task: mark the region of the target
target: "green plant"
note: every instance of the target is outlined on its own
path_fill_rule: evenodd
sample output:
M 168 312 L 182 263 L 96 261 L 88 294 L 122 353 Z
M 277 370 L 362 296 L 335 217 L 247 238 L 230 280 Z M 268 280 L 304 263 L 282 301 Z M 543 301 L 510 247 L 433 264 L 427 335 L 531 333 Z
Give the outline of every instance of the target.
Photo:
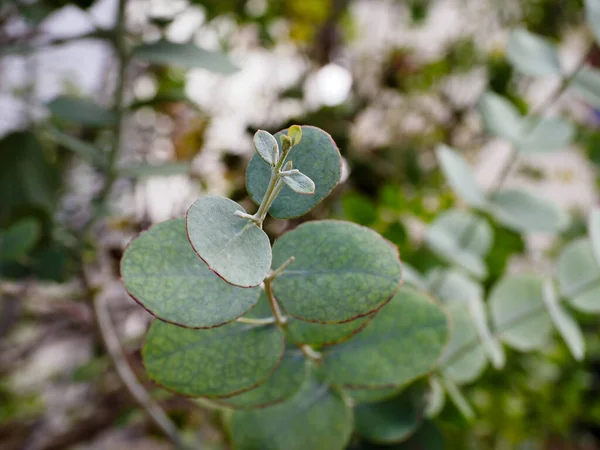
M 372 230 L 349 222 L 325 220 L 305 223 L 280 237 L 272 247 L 261 226 L 267 214 L 284 219 L 303 215 L 325 197 L 339 181 L 341 159 L 337 148 L 327 133 L 317 128 L 294 126 L 273 136 L 261 130 L 253 137 L 257 153 L 247 168 L 247 185 L 250 196 L 260 205 L 253 216 L 233 201 L 219 197 L 202 197 L 189 208 L 186 220 L 177 219 L 156 225 L 133 241 L 123 255 L 121 272 L 130 295 L 158 318 L 149 330 L 143 350 L 143 361 L 152 380 L 182 395 L 200 397 L 237 410 L 227 418 L 235 448 L 314 449 L 344 449 L 352 434 L 352 403 L 373 397 L 384 398 L 433 369 L 447 341 L 448 321 L 441 307 L 425 295 L 407 286 L 398 290 L 401 278 L 401 267 L 396 248 Z

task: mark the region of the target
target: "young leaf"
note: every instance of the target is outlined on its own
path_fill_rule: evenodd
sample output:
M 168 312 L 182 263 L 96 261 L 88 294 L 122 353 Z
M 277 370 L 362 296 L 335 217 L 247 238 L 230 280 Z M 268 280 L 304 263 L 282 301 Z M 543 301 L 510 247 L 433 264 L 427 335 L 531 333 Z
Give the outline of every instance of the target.
M 293 191 L 302 194 L 315 194 L 315 183 L 308 177 L 302 173 L 296 170 L 291 170 L 290 173 L 284 174 L 282 178 L 286 185 L 290 187 Z
M 487 359 L 483 348 L 479 342 L 479 337 L 471 316 L 467 302 L 449 304 L 447 309 L 452 326 L 451 331 L 451 339 L 442 356 L 440 362 L 440 366 L 444 376 L 459 384 L 469 383 L 477 379 L 483 372 L 487 366 Z
M 479 102 L 479 108 L 484 124 L 486 130 L 493 136 L 505 139 L 511 142 L 517 142 L 521 139 L 522 127 L 522 117 L 516 108 L 511 102 L 495 93 L 489 92 L 485 92 L 482 96 Z
M 272 166 L 276 165 L 279 159 L 279 147 L 275 137 L 266 131 L 262 130 L 258 130 L 255 134 L 253 138 L 254 145 L 257 153 L 265 162 Z
M 218 404 L 238 409 L 252 409 L 275 405 L 284 401 L 295 395 L 300 389 L 304 383 L 307 377 L 309 367 L 306 362 L 307 361 L 300 349 L 292 347 L 287 349 L 279 366 L 275 371 L 265 382 L 254 389 L 235 396 L 224 399 L 213 400 Z
M 600 107 L 600 70 L 588 66 L 579 71 L 575 76 L 573 81 L 573 85 L 580 95 L 583 101 L 597 108 Z
M 238 394 L 251 389 L 266 381 L 279 365 L 285 349 L 284 336 L 276 326 L 258 326 L 234 322 L 223 327 L 206 330 L 196 330 L 184 328 L 155 320 L 149 330 L 142 351 L 144 365 L 151 379 L 168 389 L 187 396 L 226 397 Z
M 522 29 L 516 29 L 511 33 L 507 47 L 507 58 L 518 71 L 526 75 L 537 76 L 560 75 L 561 71 L 561 67 L 555 47 L 545 39 L 526 30 Z
M 460 266 L 478 278 L 483 277 L 488 273 L 482 258 L 488 253 L 493 241 L 492 229 L 487 221 L 472 214 L 457 210 L 451 210 L 443 213 L 433 222 L 427 231 L 425 240 L 430 249 L 442 259 Z
M 563 119 L 557 118 L 529 118 L 523 120 L 523 135 L 515 145 L 520 152 L 529 154 L 533 153 L 550 152 L 562 149 L 569 145 L 575 137 L 575 129 L 573 125 Z
M 234 412 L 229 423 L 234 450 L 254 450 L 258 449 L 281 450 L 345 450 L 352 433 L 352 411 L 346 404 L 341 394 L 329 386 L 310 379 L 305 384 L 301 391 L 285 403 L 260 410 Z
M 236 211 L 245 212 L 243 208 L 235 202 L 223 197 L 209 196 L 198 199 L 189 209 L 187 213 L 187 230 L 189 241 L 200 258 L 216 273 L 227 282 L 240 287 L 250 287 L 259 285 L 265 278 L 271 265 L 271 248 L 269 239 L 265 232 L 251 221 L 237 216 Z
M 216 73 L 229 74 L 236 72 L 238 68 L 230 62 L 229 58 L 221 52 L 209 51 L 198 47 L 192 43 L 175 43 L 164 40 L 160 40 L 152 43 L 140 45 L 133 49 L 132 55 L 136 58 L 156 64 L 169 65 L 174 65 L 186 68 L 202 68 Z
M 69 96 L 60 96 L 55 98 L 47 104 L 49 111 L 58 118 L 63 120 L 88 126 L 99 127 L 103 127 L 112 125 L 116 122 L 117 118 L 114 112 L 100 106 L 91 100 L 87 99 Z
M 189 243 L 186 233 L 185 219 L 174 219 L 154 226 L 131 242 L 125 251 L 121 263 L 121 274 L 125 287 L 134 299 L 159 319 L 183 326 L 194 328 L 206 328 L 218 326 L 236 319 L 252 308 L 257 303 L 260 293 L 260 288 L 244 289 L 228 284 L 208 268 L 206 264 L 197 257 Z
M 549 314 L 554 324 L 566 343 L 575 359 L 579 361 L 583 360 L 585 353 L 585 344 L 583 334 L 578 324 L 560 305 L 552 282 L 547 280 L 544 284 L 543 291 L 543 298 Z
M 600 312 L 600 267 L 594 254 L 592 246 L 589 239 L 579 239 L 567 245 L 560 255 L 558 263 L 558 277 L 561 295 L 568 298 L 571 305 L 575 308 L 586 313 L 596 313 Z
M 269 210 L 272 217 L 283 219 L 295 218 L 304 215 L 325 198 L 339 182 L 341 175 L 341 155 L 330 135 L 318 128 L 309 126 L 302 126 L 302 141 L 290 150 L 286 160 L 293 162 L 293 166 L 312 180 L 316 186 L 314 195 L 301 195 L 295 192 L 287 185 L 283 188 Z M 268 186 L 271 174 L 271 166 L 255 154 L 248 166 L 246 174 L 246 186 L 250 197 L 255 203 L 260 204 L 264 196 Z M 289 130 L 282 130 L 274 136 L 281 142 L 281 136 Z
M 585 9 L 585 13 L 588 24 L 596 40 L 596 42 L 600 43 L 600 0 L 584 0 Z
M 418 428 L 422 419 L 426 392 L 421 383 L 417 383 L 402 392 L 399 396 L 380 403 L 361 404 L 355 408 L 355 429 L 358 434 L 372 442 L 384 444 L 392 444 L 404 441 L 410 437 Z
M 597 264 L 600 264 L 600 208 L 595 207 L 592 211 L 590 215 L 588 229 L 589 237 L 594 255 Z
M 295 145 L 294 146 L 299 144 L 302 138 L 302 129 L 299 125 L 294 125 L 289 128 L 288 132 L 288 136 L 292 139 L 292 145 Z
M 40 238 L 41 230 L 39 222 L 33 218 L 24 218 L 13 224 L 8 229 L 0 231 L 0 261 L 10 261 L 15 260 L 23 256 L 28 252 L 33 249 Z
M 523 190 L 511 189 L 505 189 L 495 193 L 490 199 L 489 212 L 501 223 L 507 227 L 519 232 L 543 232 L 554 233 L 562 231 L 569 225 L 569 218 L 565 212 L 557 207 L 554 203 L 548 201 Z
M 460 197 L 469 205 L 476 208 L 480 208 L 485 206 L 487 201 L 483 192 L 475 180 L 470 168 L 462 156 L 450 148 L 444 145 L 440 145 L 436 152 L 443 172 L 448 182 L 457 195 Z
M 276 241 L 273 248 L 273 267 L 279 267 L 292 256 L 296 259 L 273 283 L 273 290 L 281 306 L 289 315 L 306 321 L 324 323 L 341 323 L 369 314 L 382 306 L 393 296 L 399 285 L 401 277 L 401 267 L 396 248 L 371 229 L 347 222 L 337 221 L 313 221 L 301 225 L 292 231 L 285 234 Z
M 123 166 L 116 169 L 119 176 L 137 178 L 168 176 L 183 174 L 189 174 L 191 167 L 189 162 L 169 162 L 157 165 L 145 163 L 136 163 Z
M 496 331 L 500 333 L 500 339 L 513 348 L 523 351 L 529 351 L 543 347 L 547 343 L 552 331 L 552 322 L 544 306 L 543 291 L 543 279 L 533 275 L 521 274 L 507 276 L 500 280 L 491 291 L 489 302 L 492 320 Z
M 486 310 L 481 296 L 475 296 L 470 298 L 469 305 L 469 310 L 484 349 L 493 365 L 498 370 L 503 368 L 506 361 L 506 357 L 502 346 L 492 334 L 488 325 Z
M 410 288 L 402 287 L 394 297 L 366 327 L 363 331 L 342 344 L 325 349 L 323 353 L 322 374 L 333 383 L 356 388 L 376 388 L 398 386 L 405 384 L 429 372 L 436 364 L 448 340 L 449 325 L 447 317 L 442 308 L 425 295 Z

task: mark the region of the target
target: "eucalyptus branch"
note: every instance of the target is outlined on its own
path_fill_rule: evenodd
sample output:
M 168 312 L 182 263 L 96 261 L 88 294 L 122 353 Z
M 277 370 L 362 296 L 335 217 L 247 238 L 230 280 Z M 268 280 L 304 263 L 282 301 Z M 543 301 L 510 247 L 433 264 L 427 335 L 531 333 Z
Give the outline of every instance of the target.
M 273 280 L 285 270 L 290 264 L 294 262 L 295 258 L 292 255 L 289 259 L 284 262 L 281 266 L 270 273 L 267 277 L 268 280 Z
M 266 318 L 251 318 L 241 317 L 236 320 L 236 321 L 240 323 L 242 323 L 254 325 L 268 325 L 276 323 L 276 319 L 274 317 Z
M 272 288 L 272 279 L 267 278 L 264 282 L 264 286 L 266 295 L 273 314 L 274 319 L 278 326 L 283 327 L 287 326 L 287 318 L 283 315 L 275 297 Z
M 300 348 L 303 354 L 309 359 L 315 361 L 321 361 L 322 359 L 322 354 L 319 352 L 314 350 L 311 346 L 304 344 L 299 347 Z

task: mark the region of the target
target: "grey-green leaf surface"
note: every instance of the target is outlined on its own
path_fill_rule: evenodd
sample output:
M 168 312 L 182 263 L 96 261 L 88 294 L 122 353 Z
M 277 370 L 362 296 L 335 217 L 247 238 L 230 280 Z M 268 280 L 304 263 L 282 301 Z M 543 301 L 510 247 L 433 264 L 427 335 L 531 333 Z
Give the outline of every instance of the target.
M 473 207 L 484 207 L 487 201 L 483 192 L 475 180 L 471 170 L 464 158 L 454 150 L 444 145 L 440 145 L 436 151 L 437 157 L 440 163 L 441 168 L 449 184 L 455 193 L 465 201 L 469 205 Z
M 561 253 L 558 263 L 558 277 L 561 295 L 568 298 L 570 304 L 575 308 L 586 313 L 596 313 L 600 312 L 600 267 L 595 256 L 591 243 L 589 239 L 579 239 L 568 244 Z
M 296 259 L 273 281 L 273 289 L 276 297 L 283 309 L 292 316 L 309 322 L 330 323 L 341 323 L 369 314 L 384 305 L 395 293 L 401 280 L 401 267 L 397 249 L 373 230 L 349 222 L 326 220 L 305 223 L 280 237 L 275 243 L 273 249 L 273 267 L 279 267 L 292 256 Z
M 422 290 L 426 290 L 426 283 L 422 275 L 412 266 L 408 264 L 403 262 L 402 265 L 402 274 L 404 283 L 411 285 Z
M 479 279 L 488 273 L 482 258 L 488 253 L 493 241 L 493 233 L 491 227 L 487 221 L 471 213 L 458 210 L 449 210 L 439 215 L 429 228 L 425 237 L 425 241 L 431 250 L 444 260 L 460 266 Z
M 419 387 L 411 386 L 396 397 L 380 403 L 370 403 L 358 405 L 354 410 L 355 418 L 355 429 L 358 434 L 372 442 L 384 444 L 391 444 L 405 441 L 417 430 L 422 420 L 425 401 L 425 391 Z
M 455 303 L 448 305 L 447 310 L 452 324 L 451 333 L 451 339 L 440 361 L 440 366 L 444 375 L 458 384 L 470 383 L 478 378 L 483 372 L 487 366 L 487 359 L 483 348 L 480 343 L 478 334 L 469 310 L 469 303 Z
M 237 411 L 232 415 L 229 425 L 234 450 L 343 450 L 349 442 L 352 433 L 353 411 L 347 406 L 341 393 L 322 383 L 309 379 L 298 393 L 288 401 L 272 407 L 250 411 Z
M 541 348 L 547 344 L 553 328 L 550 317 L 546 310 L 543 297 L 543 278 L 535 275 L 523 274 L 505 276 L 492 289 L 489 300 L 492 322 L 497 333 L 499 333 L 500 339 L 510 346 L 518 350 L 527 351 Z
M 184 174 L 190 174 L 191 166 L 189 162 L 167 162 L 161 164 L 139 163 L 134 163 L 122 166 L 117 169 L 118 176 L 137 178 L 154 177 L 168 176 Z
M 187 231 L 189 240 L 197 254 L 210 268 L 227 282 L 237 286 L 250 287 L 259 285 L 265 278 L 270 268 L 272 256 L 269 238 L 264 231 L 252 222 L 235 215 L 236 211 L 246 212 L 239 204 L 227 198 L 214 196 L 207 196 L 199 199 L 190 207 L 187 213 Z
M 475 281 L 459 270 L 455 269 L 443 269 L 438 267 L 431 270 L 427 273 L 427 285 L 433 295 L 447 305 L 455 303 L 468 303 L 472 297 L 480 297 L 483 292 L 483 288 L 481 284 Z
M 304 215 L 325 198 L 339 182 L 341 175 L 341 156 L 337 147 L 331 136 L 321 129 L 310 126 L 302 126 L 302 138 L 300 143 L 292 148 L 285 161 L 292 161 L 294 167 L 310 178 L 315 183 L 315 193 L 311 195 L 304 195 L 296 193 L 289 186 L 284 186 L 269 210 L 271 216 L 281 219 L 295 218 Z M 248 166 L 246 174 L 246 185 L 250 198 L 259 205 L 264 196 L 268 186 L 271 174 L 271 167 L 259 155 L 254 155 Z M 274 135 L 281 145 L 281 135 L 287 133 L 286 129 Z
M 542 37 L 523 29 L 516 29 L 510 35 L 507 47 L 507 58 L 518 71 L 526 75 L 535 76 L 543 76 L 558 75 L 562 72 L 556 49 L 552 44 Z
M 489 211 L 499 222 L 515 231 L 524 233 L 531 232 L 535 232 L 556 233 L 564 230 L 569 225 L 569 218 L 567 214 L 553 203 L 536 195 L 530 193 L 524 190 L 514 189 L 505 189 L 495 193 L 490 198 Z
M 121 263 L 121 273 L 125 287 L 134 299 L 159 319 L 186 327 L 199 328 L 215 327 L 234 320 L 248 311 L 257 303 L 260 293 L 260 288 L 245 289 L 228 284 L 213 272 L 208 267 L 194 252 L 187 238 L 186 232 L 185 219 L 174 219 L 154 226 L 131 242 L 125 251 Z
M 39 222 L 33 218 L 24 218 L 14 223 L 5 230 L 0 230 L 0 261 L 8 261 L 15 260 L 23 256 L 28 252 L 33 249 L 40 238 L 41 230 Z
M 155 320 L 149 330 L 142 351 L 144 365 L 151 379 L 165 388 L 186 396 L 209 397 L 226 397 L 238 394 L 251 389 L 266 381 L 279 365 L 285 349 L 284 335 L 276 326 L 258 326 L 234 322 L 218 328 L 203 330 L 197 330 L 181 327 Z
M 274 166 L 278 162 L 279 148 L 277 141 L 274 136 L 266 131 L 262 130 L 258 130 L 255 134 L 253 138 L 254 145 L 257 153 L 265 162 L 272 166 Z
M 315 194 L 315 183 L 307 176 L 300 172 L 294 172 L 292 173 L 283 175 L 282 179 L 287 186 L 295 192 L 301 194 Z
M 585 9 L 585 13 L 588 24 L 595 38 L 597 43 L 600 43 L 600 0 L 585 0 L 584 3 Z
M 521 138 L 522 118 L 519 112 L 516 108 L 510 101 L 499 95 L 491 92 L 486 92 L 481 97 L 479 103 L 479 110 L 482 116 L 483 122 L 486 129 L 491 135 L 508 140 L 512 142 L 516 142 Z
M 116 122 L 117 118 L 116 114 L 112 111 L 100 106 L 90 99 L 83 98 L 64 95 L 57 97 L 47 104 L 49 111 L 56 117 L 63 120 L 88 126 L 99 127 L 104 127 L 112 125 Z
M 528 154 L 557 151 L 566 147 L 572 142 L 575 136 L 575 129 L 573 125 L 564 119 L 558 118 L 527 118 L 523 120 L 522 136 L 515 144 L 517 148 L 520 152 Z
M 492 333 L 489 328 L 485 304 L 481 296 L 475 296 L 470 298 L 469 305 L 469 310 L 483 347 L 493 365 L 497 369 L 501 369 L 505 366 L 506 358 L 503 347 L 497 339 Z
M 300 390 L 307 377 L 309 367 L 306 359 L 300 349 L 292 347 L 287 349 L 280 364 L 273 374 L 263 383 L 256 388 L 238 395 L 224 399 L 215 400 L 219 404 L 238 409 L 250 409 L 266 407 L 282 402 L 290 398 Z
M 425 295 L 411 288 L 402 287 L 394 297 L 366 327 L 363 331 L 342 344 L 325 349 L 323 356 L 322 370 L 324 375 L 334 383 L 357 388 L 377 388 L 397 386 L 407 383 L 431 371 L 440 357 L 449 337 L 449 323 L 445 313 L 441 307 Z
M 377 403 L 384 401 L 396 396 L 406 388 L 405 384 L 400 386 L 377 388 L 362 388 L 362 389 L 343 387 L 346 394 L 350 396 L 354 404 Z
M 600 264 L 600 209 L 596 207 L 591 211 L 589 219 L 588 230 L 589 237 L 596 262 Z
M 152 43 L 140 45 L 133 49 L 132 55 L 136 58 L 156 64 L 167 65 L 174 65 L 185 68 L 199 68 L 218 73 L 229 74 L 236 72 L 238 69 L 225 54 L 217 51 L 210 51 L 201 48 L 192 43 L 175 43 L 164 40 L 160 40 Z
M 583 101 L 595 107 L 600 107 L 600 70 L 597 69 L 590 66 L 586 66 L 575 75 L 572 84 L 579 94 Z
M 575 319 L 560 305 L 555 289 L 551 281 L 547 280 L 544 284 L 543 291 L 543 297 L 549 314 L 554 324 L 570 350 L 574 358 L 579 361 L 583 360 L 585 353 L 585 343 L 582 331 Z

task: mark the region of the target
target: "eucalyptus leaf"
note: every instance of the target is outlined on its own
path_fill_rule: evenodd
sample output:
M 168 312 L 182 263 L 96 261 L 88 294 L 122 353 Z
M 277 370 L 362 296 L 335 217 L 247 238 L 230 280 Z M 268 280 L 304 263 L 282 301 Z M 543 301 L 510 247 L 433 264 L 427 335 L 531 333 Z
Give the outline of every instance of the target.
M 0 261 L 10 261 L 15 260 L 23 256 L 34 248 L 41 236 L 41 228 L 39 222 L 33 218 L 24 218 L 14 223 L 5 230 L 0 230 Z
M 543 279 L 538 276 L 526 274 L 505 276 L 494 286 L 490 294 L 489 303 L 493 323 L 497 333 L 499 333 L 500 339 L 510 346 L 518 350 L 527 351 L 541 348 L 547 344 L 552 331 L 552 322 L 546 310 L 543 295 Z
M 436 152 L 442 170 L 453 191 L 469 205 L 473 207 L 484 207 L 487 201 L 483 192 L 480 188 L 475 179 L 470 168 L 462 156 L 452 149 L 444 145 L 440 145 Z
M 470 273 L 479 278 L 484 277 L 487 273 L 483 258 L 489 251 L 493 241 L 492 229 L 487 221 L 471 213 L 455 210 L 449 210 L 439 215 L 426 232 L 425 241 L 430 249 L 443 260 L 459 265 Z
M 369 314 L 384 305 L 395 293 L 401 280 L 401 267 L 396 248 L 378 234 L 372 230 L 349 222 L 326 220 L 305 223 L 280 237 L 275 243 L 273 249 L 273 267 L 279 267 L 291 257 L 296 259 L 273 282 L 274 293 L 281 306 L 289 315 L 306 321 L 324 323 L 342 323 Z
M 575 75 L 572 85 L 578 92 L 583 101 L 595 107 L 600 107 L 600 70 L 590 66 L 586 66 Z
M 432 376 L 429 381 L 430 383 L 430 388 L 426 407 L 424 412 L 424 416 L 428 418 L 433 418 L 440 414 L 444 407 L 445 403 L 445 396 L 444 389 L 441 384 L 438 378 L 434 376 Z
M 524 29 L 515 29 L 510 35 L 507 47 L 507 58 L 518 71 L 526 75 L 535 76 L 561 75 L 561 67 L 557 52 L 555 47 L 545 39 Z
M 440 362 L 440 366 L 444 376 L 459 384 L 469 383 L 477 379 L 483 372 L 487 366 L 487 359 L 483 348 L 480 343 L 478 334 L 469 310 L 469 305 L 466 303 L 454 303 L 448 306 L 447 309 L 452 325 L 450 342 L 446 348 Z
M 546 281 L 543 288 L 543 297 L 549 314 L 554 324 L 566 343 L 575 359 L 579 361 L 583 360 L 585 353 L 585 344 L 583 334 L 577 322 L 561 306 L 558 299 L 552 282 Z
M 470 298 L 469 305 L 469 310 L 484 349 L 493 365 L 497 369 L 501 369 L 505 366 L 506 358 L 502 345 L 493 335 L 489 328 L 485 306 L 481 296 L 475 296 Z
M 214 400 L 219 404 L 238 409 L 252 409 L 265 407 L 280 403 L 288 399 L 297 393 L 301 388 L 307 377 L 309 367 L 305 358 L 300 349 L 292 347 L 287 349 L 279 366 L 275 371 L 265 382 L 254 389 L 235 396 L 224 399 Z
M 50 112 L 56 117 L 63 120 L 88 126 L 99 127 L 104 127 L 114 125 L 117 120 L 116 114 L 112 111 L 98 105 L 90 99 L 68 96 L 58 96 L 46 105 Z
M 266 233 L 253 222 L 235 215 L 236 211 L 246 212 L 239 204 L 227 198 L 214 196 L 207 196 L 199 199 L 190 207 L 187 213 L 187 230 L 189 241 L 200 258 L 216 273 L 227 282 L 237 286 L 250 287 L 259 285 L 264 279 L 268 273 L 272 259 L 270 242 Z
M 402 269 L 403 281 L 407 284 L 422 290 L 426 290 L 426 283 L 422 275 L 412 266 L 408 264 L 403 262 L 402 265 Z
M 151 379 L 166 388 L 182 395 L 204 397 L 226 397 L 235 395 L 254 388 L 266 381 L 279 365 L 285 349 L 283 333 L 275 326 L 259 326 L 239 323 L 235 322 L 222 327 L 206 330 L 196 330 L 181 327 L 155 320 L 149 330 L 142 351 L 144 365 Z
M 119 176 L 135 178 L 156 177 L 177 175 L 190 173 L 191 167 L 189 162 L 168 162 L 161 164 L 136 163 L 125 165 L 118 168 L 117 172 Z
M 310 196 L 299 194 L 286 185 L 281 191 L 269 210 L 271 216 L 281 219 L 295 218 L 304 215 L 325 198 L 339 182 L 341 175 L 341 155 L 330 135 L 318 128 L 309 126 L 302 126 L 302 138 L 300 143 L 292 148 L 285 161 L 292 161 L 294 167 L 311 179 L 315 185 L 315 194 Z M 246 186 L 250 197 L 255 203 L 260 204 L 268 187 L 271 174 L 271 166 L 258 155 L 254 155 L 248 166 L 246 174 Z M 275 137 L 281 145 L 281 136 L 289 130 L 283 130 L 276 134 Z
M 493 136 L 509 140 L 511 142 L 517 142 L 521 139 L 522 133 L 522 118 L 520 113 L 510 101 L 499 95 L 491 92 L 486 92 L 481 97 L 479 103 L 479 108 L 486 130 Z
M 553 203 L 535 195 L 523 190 L 513 189 L 505 189 L 497 192 L 490 197 L 489 212 L 501 223 L 507 227 L 515 231 L 524 233 L 529 232 L 537 232 L 556 233 L 564 230 L 569 225 L 569 218 L 567 214 Z
M 427 285 L 432 294 L 446 305 L 450 305 L 454 303 L 468 303 L 473 297 L 481 297 L 483 292 L 483 288 L 480 283 L 475 281 L 459 270 L 455 269 L 446 269 L 436 268 L 431 270 L 427 274 Z
M 585 10 L 585 15 L 589 26 L 595 38 L 597 43 L 600 43 L 600 0 L 584 0 Z
M 90 164 L 99 167 L 105 167 L 107 162 L 105 155 L 102 150 L 93 145 L 67 134 L 60 131 L 52 127 L 47 127 L 48 131 L 51 137 L 56 143 L 73 152 Z
M 291 173 L 282 175 L 282 179 L 286 185 L 291 188 L 294 192 L 302 194 L 315 194 L 315 183 L 308 177 L 302 173 L 292 169 Z
M 589 237 L 594 255 L 596 262 L 600 265 L 600 209 L 596 207 L 591 211 L 589 219 L 588 230 Z
M 344 387 L 345 392 L 352 400 L 356 405 L 360 404 L 377 403 L 388 400 L 396 396 L 406 388 L 405 384 L 400 386 L 377 388 L 363 388 L 361 389 Z
M 568 146 L 573 140 L 575 136 L 575 127 L 564 119 L 558 118 L 527 118 L 523 120 L 522 136 L 515 144 L 519 151 L 527 154 L 556 151 Z
M 253 138 L 254 145 L 257 153 L 265 162 L 272 166 L 275 166 L 279 159 L 279 147 L 277 141 L 273 135 L 263 130 L 258 130 L 255 134 Z
M 269 408 L 251 411 L 237 411 L 232 415 L 229 425 L 234 450 L 344 450 L 349 441 L 352 433 L 352 410 L 347 406 L 341 393 L 322 383 L 309 379 L 300 392 L 286 402 Z
M 175 43 L 164 40 L 160 40 L 152 43 L 140 45 L 134 48 L 132 53 L 133 57 L 156 64 L 167 65 L 174 65 L 186 68 L 202 68 L 216 73 L 229 74 L 236 72 L 238 69 L 230 60 L 226 55 L 220 52 L 206 50 L 199 47 L 192 43 Z
M 435 366 L 448 340 L 449 326 L 447 317 L 442 308 L 425 295 L 411 288 L 402 287 L 394 297 L 366 327 L 363 331 L 342 344 L 325 349 L 323 353 L 322 372 L 333 383 L 356 388 L 377 388 L 399 386 L 407 383 L 431 371 Z
M 243 289 L 227 283 L 209 269 L 205 263 L 197 257 L 187 239 L 185 219 L 174 219 L 154 226 L 131 242 L 125 251 L 121 263 L 121 273 L 125 287 L 133 298 L 145 308 L 161 320 L 192 328 L 205 328 L 217 326 L 230 322 L 243 315 L 257 303 L 260 293 L 260 288 Z
M 558 277 L 561 295 L 568 298 L 571 305 L 575 308 L 586 313 L 596 313 L 600 312 L 600 267 L 595 256 L 592 245 L 589 239 L 579 239 L 568 244 L 561 253 L 558 263 Z

